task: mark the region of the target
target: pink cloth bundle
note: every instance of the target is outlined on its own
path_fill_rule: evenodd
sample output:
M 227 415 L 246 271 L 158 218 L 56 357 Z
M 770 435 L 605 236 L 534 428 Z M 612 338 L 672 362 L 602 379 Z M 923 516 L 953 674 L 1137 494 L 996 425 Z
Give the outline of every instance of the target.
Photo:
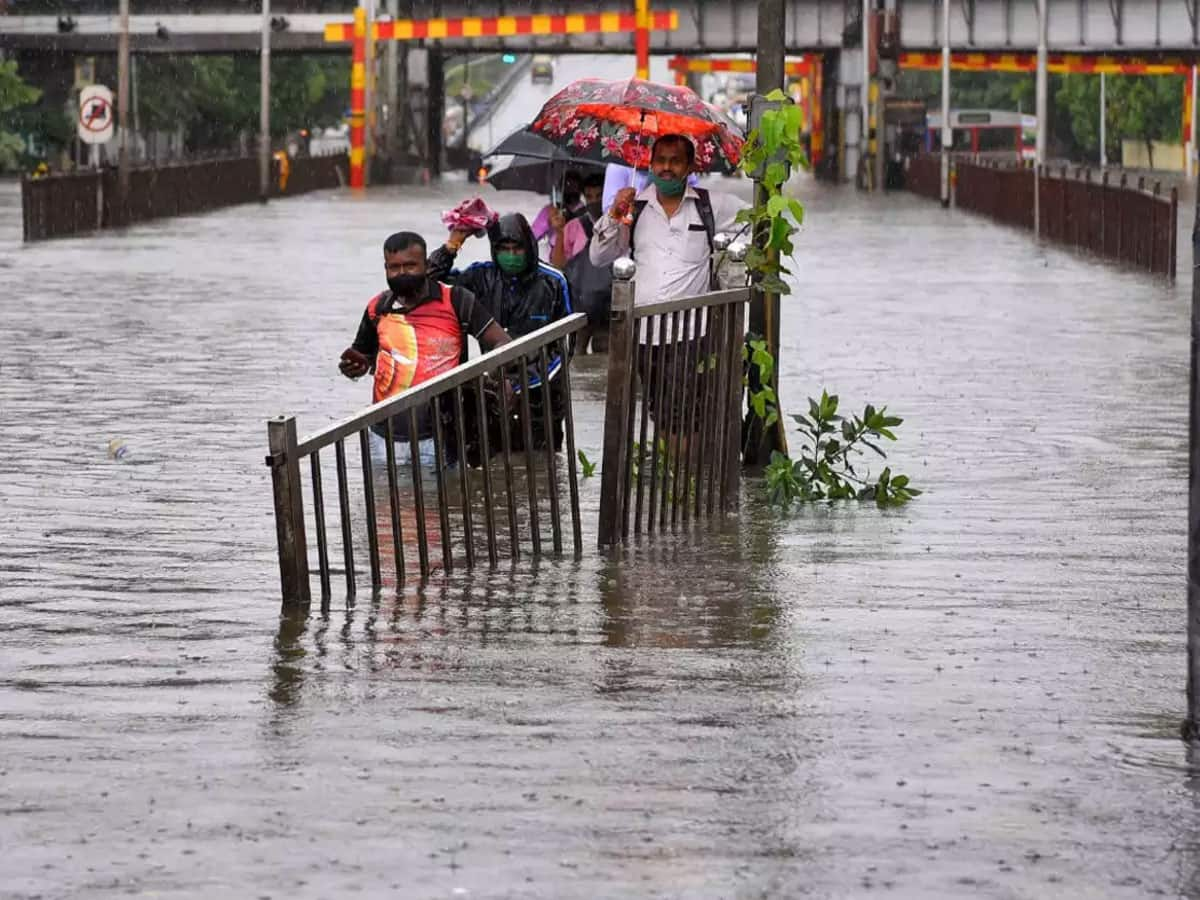
M 498 214 L 491 210 L 480 197 L 464 201 L 452 209 L 442 214 L 442 221 L 450 229 L 458 229 L 470 231 L 473 236 L 481 236 L 485 234 L 489 225 L 498 219 Z

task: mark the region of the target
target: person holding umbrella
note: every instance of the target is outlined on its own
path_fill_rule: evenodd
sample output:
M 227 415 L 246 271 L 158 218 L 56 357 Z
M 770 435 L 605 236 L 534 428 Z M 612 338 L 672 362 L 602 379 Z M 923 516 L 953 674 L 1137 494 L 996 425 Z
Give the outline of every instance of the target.
M 682 135 L 663 135 L 654 142 L 650 164 L 650 184 L 637 193 L 633 187 L 620 189 L 610 210 L 598 221 L 589 249 L 591 263 L 598 266 L 610 264 L 622 256 L 631 256 L 638 265 L 635 287 L 635 306 L 707 292 L 712 289 L 712 257 L 714 233 L 734 230 L 738 211 L 749 205 L 734 196 L 689 186 L 686 180 L 696 161 L 692 142 Z M 650 403 L 649 413 L 670 433 L 678 436 L 688 418 L 689 404 L 696 404 L 703 391 L 686 396 L 680 390 L 671 409 L 656 409 L 652 399 L 660 395 L 656 385 L 672 368 L 673 360 L 703 335 L 692 333 L 668 346 L 665 335 L 643 334 L 639 355 L 639 369 Z
M 639 170 L 648 168 L 650 183 L 639 191 L 630 186 L 618 191 L 614 204 L 598 222 L 589 249 L 589 261 L 600 267 L 628 254 L 638 263 L 634 303 L 639 305 L 709 292 L 712 282 L 711 257 L 715 232 L 733 230 L 737 213 L 748 204 L 732 196 L 688 185 L 689 176 L 701 172 L 736 173 L 743 141 L 734 123 L 685 86 L 662 85 L 635 78 L 614 82 L 584 78 L 567 86 L 547 102 L 529 129 L 579 158 L 623 164 Z M 674 358 L 704 334 L 688 334 L 667 347 L 661 334 L 644 335 L 639 362 L 647 397 L 657 396 L 656 386 Z M 679 439 L 688 412 L 704 391 L 674 401 L 674 409 L 649 412 Z

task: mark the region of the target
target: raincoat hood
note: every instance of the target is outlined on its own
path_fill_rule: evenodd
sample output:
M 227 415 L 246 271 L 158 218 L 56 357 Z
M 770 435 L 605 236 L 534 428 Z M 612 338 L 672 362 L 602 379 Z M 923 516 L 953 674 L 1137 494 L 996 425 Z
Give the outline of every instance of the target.
M 497 246 L 504 241 L 514 241 L 525 247 L 526 267 L 522 275 L 526 275 L 537 269 L 538 259 L 538 250 L 531 226 L 523 215 L 518 213 L 503 214 L 489 230 L 492 260 L 497 263 Z

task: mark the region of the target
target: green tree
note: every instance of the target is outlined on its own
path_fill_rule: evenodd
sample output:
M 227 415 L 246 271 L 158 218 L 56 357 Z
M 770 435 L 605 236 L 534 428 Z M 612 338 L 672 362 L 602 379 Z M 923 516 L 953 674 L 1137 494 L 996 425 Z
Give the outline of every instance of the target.
M 34 104 L 41 95 L 41 91 L 29 85 L 19 76 L 16 60 L 0 61 L 0 125 L 16 120 L 11 114 L 16 110 Z M 10 171 L 17 168 L 24 150 L 24 141 L 21 135 L 0 127 L 0 171 Z
M 1154 141 L 1177 142 L 1181 139 L 1184 83 L 1182 76 L 1106 76 L 1106 148 L 1109 159 L 1119 159 L 1121 141 L 1128 138 L 1143 141 L 1150 153 Z M 1073 138 L 1072 157 L 1097 159 L 1099 155 L 1099 75 L 1064 75 L 1054 97 L 1063 113 Z
M 166 56 L 147 59 L 139 70 L 141 128 L 150 131 L 172 131 L 183 128 L 185 146 L 191 151 L 228 150 L 243 132 L 257 132 L 259 117 L 259 62 L 251 57 L 205 56 Z M 304 127 L 330 125 L 340 120 L 349 96 L 349 63 L 344 59 L 288 55 L 272 58 L 271 130 L 275 138 Z

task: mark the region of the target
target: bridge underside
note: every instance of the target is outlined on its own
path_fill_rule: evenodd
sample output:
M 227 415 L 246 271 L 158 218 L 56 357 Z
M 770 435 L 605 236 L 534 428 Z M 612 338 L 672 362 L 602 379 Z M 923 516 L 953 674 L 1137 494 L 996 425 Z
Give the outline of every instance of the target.
M 1196 53 L 1200 48 L 1200 18 L 1197 0 L 1049 0 L 1048 43 L 1054 51 L 1114 54 Z M 139 53 L 206 53 L 255 52 L 259 41 L 260 17 L 232 0 L 196 0 L 190 6 L 197 14 L 182 14 L 176 0 L 149 0 L 136 4 L 138 15 L 132 17 L 133 49 Z M 652 52 L 672 55 L 753 52 L 757 38 L 757 0 L 656 0 L 654 8 L 679 10 L 678 30 L 652 33 Z M 115 51 L 117 16 L 88 13 L 93 6 L 110 9 L 114 4 L 89 4 L 86 0 L 72 5 L 79 13 L 0 16 L 0 49 L 99 55 Z M 951 0 L 952 44 L 958 49 L 1029 51 L 1036 47 L 1037 19 L 1034 0 Z M 786 40 L 790 52 L 804 52 L 857 44 L 861 4 L 856 0 L 788 0 Z M 273 47 L 279 52 L 342 52 L 348 47 L 324 42 L 324 24 L 347 19 L 355 4 L 312 0 L 276 0 L 271 11 L 287 20 L 287 28 L 273 35 Z M 629 34 L 521 35 L 443 41 L 454 50 L 533 52 L 631 52 Z M 447 18 L 506 15 L 562 15 L 581 12 L 578 2 L 539 0 L 424 2 L 400 2 L 402 18 Z M 941 46 L 941 0 L 886 0 L 899 16 L 901 48 L 917 51 Z M 627 11 L 628 3 L 601 2 L 594 11 Z

